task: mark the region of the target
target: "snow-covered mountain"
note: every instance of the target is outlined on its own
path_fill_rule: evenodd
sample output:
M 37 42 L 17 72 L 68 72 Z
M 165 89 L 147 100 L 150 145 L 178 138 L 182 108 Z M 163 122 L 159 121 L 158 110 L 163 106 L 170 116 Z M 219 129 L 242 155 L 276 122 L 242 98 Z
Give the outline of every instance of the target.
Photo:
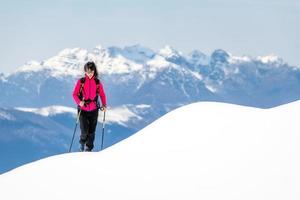
M 6 200 L 21 199 L 44 200 L 61 199 L 129 199 L 133 200 L 148 199 L 221 199 L 230 200 L 251 199 L 264 200 L 299 199 L 300 160 L 299 156 L 300 150 L 298 128 L 300 113 L 300 101 L 270 109 L 262 109 L 219 103 L 204 102 L 192 104 L 175 110 L 165 115 L 139 132 L 117 144 L 98 153 L 77 153 L 60 155 L 41 160 L 21 167 L 4 174 L 0 175 L 1 197 Z M 81 190 L 88 183 L 88 192 Z
M 97 63 L 104 86 L 107 92 L 109 105 L 116 106 L 127 104 L 147 104 L 164 111 L 160 115 L 165 113 L 166 107 L 172 106 L 174 108 L 191 102 L 207 100 L 227 102 L 266 108 L 297 100 L 300 96 L 300 69 L 289 65 L 280 58 L 274 55 L 257 57 L 255 58 L 248 56 L 237 57 L 221 49 L 215 50 L 210 56 L 195 50 L 186 56 L 168 45 L 156 52 L 140 45 L 136 45 L 122 48 L 114 47 L 105 48 L 98 46 L 90 51 L 81 48 L 65 49 L 55 56 L 41 62 L 31 61 L 19 68 L 13 73 L 0 76 L 0 87 L 2 94 L 0 101 L 0 107 L 44 107 L 54 105 L 75 106 L 70 94 L 77 79 L 83 75 L 83 65 L 88 61 L 92 60 Z

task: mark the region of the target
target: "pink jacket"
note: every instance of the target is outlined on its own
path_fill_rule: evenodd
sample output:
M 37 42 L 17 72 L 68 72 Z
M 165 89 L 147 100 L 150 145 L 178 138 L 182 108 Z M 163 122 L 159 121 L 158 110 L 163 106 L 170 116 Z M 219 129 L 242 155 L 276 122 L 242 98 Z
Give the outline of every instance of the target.
M 85 76 L 85 80 L 84 85 L 82 90 L 82 94 L 84 98 L 84 100 L 94 100 L 97 94 L 96 95 L 97 86 L 93 76 L 90 80 L 86 74 Z M 81 81 L 80 79 L 78 80 L 73 92 L 73 97 L 78 106 L 80 102 L 79 96 L 79 93 L 81 85 Z M 99 81 L 98 93 L 99 95 L 101 100 L 102 106 L 105 106 L 106 108 L 106 96 L 104 91 L 103 86 L 100 80 Z M 81 107 L 82 110 L 87 111 L 92 111 L 96 109 L 97 109 L 97 107 L 96 102 L 92 101 L 85 106 Z

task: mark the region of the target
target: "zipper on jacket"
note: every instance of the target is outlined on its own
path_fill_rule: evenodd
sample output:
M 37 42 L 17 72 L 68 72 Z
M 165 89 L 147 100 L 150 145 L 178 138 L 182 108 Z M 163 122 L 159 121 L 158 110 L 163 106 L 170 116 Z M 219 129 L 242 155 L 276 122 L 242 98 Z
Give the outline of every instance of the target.
M 91 99 L 91 79 L 89 79 L 89 99 Z M 89 112 L 91 110 L 90 107 L 90 102 L 89 105 Z

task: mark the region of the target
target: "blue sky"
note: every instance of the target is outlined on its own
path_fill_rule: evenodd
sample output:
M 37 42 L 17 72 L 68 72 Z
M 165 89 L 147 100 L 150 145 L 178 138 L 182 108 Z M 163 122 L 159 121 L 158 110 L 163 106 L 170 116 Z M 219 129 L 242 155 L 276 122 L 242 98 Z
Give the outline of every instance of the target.
M 121 46 L 140 44 L 157 50 L 169 44 L 184 54 L 196 49 L 208 54 L 219 47 L 235 55 L 249 55 L 256 56 L 274 53 L 281 57 L 290 64 L 300 66 L 300 0 L 229 0 L 225 1 L 217 0 L 154 0 L 150 1 L 134 0 L 55 0 L 48 1 L 36 0 L 19 1 L 15 0 L 0 1 L 0 25 L 1 29 L 0 36 L 0 72 L 8 73 L 30 60 L 43 60 L 55 55 L 64 48 L 82 47 L 90 50 L 99 44 L 105 47 L 114 46 Z

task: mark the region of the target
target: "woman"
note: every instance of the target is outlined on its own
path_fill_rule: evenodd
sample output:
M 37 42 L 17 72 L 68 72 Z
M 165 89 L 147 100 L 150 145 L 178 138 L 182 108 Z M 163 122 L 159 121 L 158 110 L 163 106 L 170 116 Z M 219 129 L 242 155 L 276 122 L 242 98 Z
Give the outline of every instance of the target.
M 85 77 L 81 78 L 77 82 L 73 92 L 73 97 L 78 106 L 78 111 L 80 115 L 79 119 L 81 132 L 80 139 L 80 151 L 91 151 L 94 147 L 95 132 L 97 124 L 98 110 L 100 106 L 98 102 L 98 96 L 100 96 L 101 101 L 102 105 L 101 110 L 106 111 L 106 98 L 104 90 L 101 82 L 98 78 L 98 73 L 97 68 L 94 62 L 87 62 L 84 67 Z

